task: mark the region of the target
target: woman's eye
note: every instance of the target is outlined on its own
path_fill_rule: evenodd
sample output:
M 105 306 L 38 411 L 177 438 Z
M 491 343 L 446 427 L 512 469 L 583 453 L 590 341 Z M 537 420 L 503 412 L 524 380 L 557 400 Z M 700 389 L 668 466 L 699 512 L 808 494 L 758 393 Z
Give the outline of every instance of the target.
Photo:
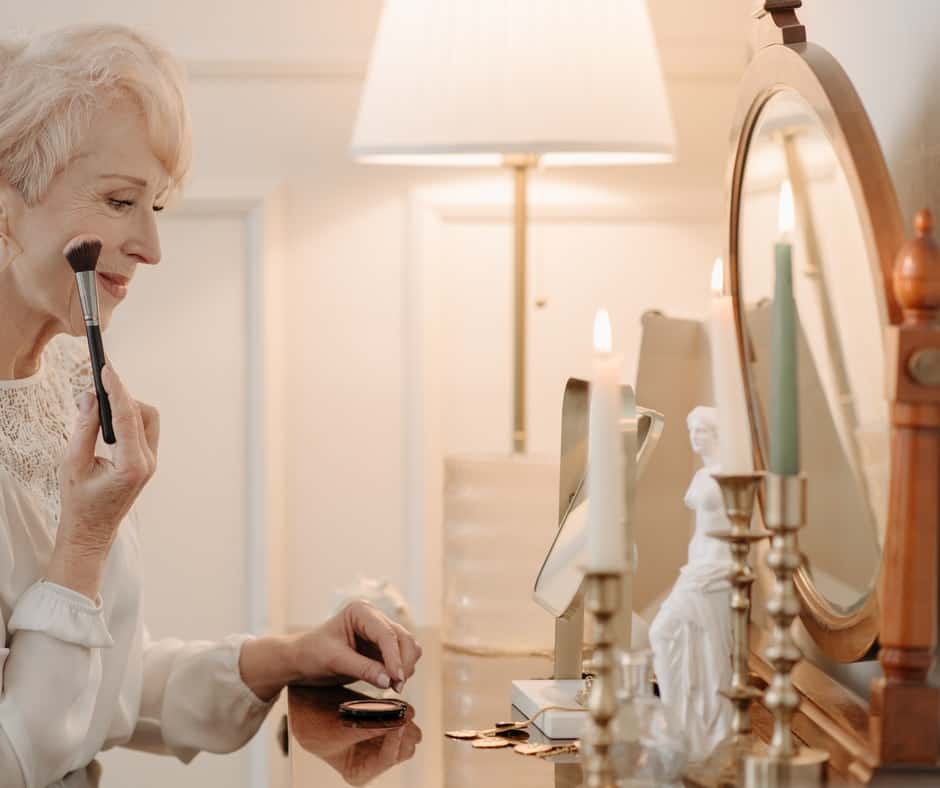
M 129 200 L 109 199 L 108 201 L 111 206 L 112 207 L 118 210 L 123 210 L 130 207 L 133 207 L 134 201 Z

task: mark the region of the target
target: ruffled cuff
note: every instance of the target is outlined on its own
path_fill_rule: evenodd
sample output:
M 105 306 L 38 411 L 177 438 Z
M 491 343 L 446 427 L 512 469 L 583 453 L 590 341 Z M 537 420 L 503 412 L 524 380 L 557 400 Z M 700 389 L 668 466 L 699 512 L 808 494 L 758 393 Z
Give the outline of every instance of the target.
M 29 587 L 18 600 L 8 625 L 8 630 L 11 635 L 18 630 L 30 630 L 44 633 L 62 641 L 89 648 L 111 648 L 114 643 L 104 620 L 102 601 L 99 593 L 94 602 L 79 592 L 42 579 Z
M 249 713 L 258 712 L 267 712 L 275 703 L 280 693 L 269 701 L 262 701 L 244 682 L 241 675 L 239 666 L 241 649 L 245 642 L 255 639 L 254 635 L 244 634 L 233 634 L 226 637 L 223 641 L 230 647 L 229 658 L 229 668 L 223 675 L 223 679 L 232 686 L 236 694 L 244 698 L 249 705 Z

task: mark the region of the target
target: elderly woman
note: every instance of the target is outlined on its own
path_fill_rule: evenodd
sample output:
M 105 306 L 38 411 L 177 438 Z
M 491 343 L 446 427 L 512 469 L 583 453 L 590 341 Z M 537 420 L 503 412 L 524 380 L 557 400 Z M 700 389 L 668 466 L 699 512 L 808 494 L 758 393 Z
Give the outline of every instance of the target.
M 117 440 L 111 459 L 95 456 L 100 417 L 92 393 L 84 325 L 73 274 L 62 255 L 65 244 L 78 234 L 93 233 L 104 241 L 98 265 L 101 325 L 106 327 L 140 265 L 157 265 L 161 256 L 155 214 L 180 185 L 189 162 L 190 132 L 177 69 L 166 53 L 136 33 L 114 25 L 66 29 L 24 43 L 0 43 L 0 668 L 0 785 L 41 788 L 83 771 L 101 749 L 121 745 L 167 751 L 188 762 L 200 750 L 229 753 L 253 737 L 282 687 L 291 682 L 327 684 L 363 679 L 381 688 L 402 689 L 422 651 L 410 634 L 365 603 L 354 603 L 316 630 L 286 637 L 231 636 L 222 642 L 151 641 L 142 618 L 139 537 L 134 502 L 157 468 L 159 421 L 156 409 L 134 399 L 110 363 L 102 377 L 112 403 Z

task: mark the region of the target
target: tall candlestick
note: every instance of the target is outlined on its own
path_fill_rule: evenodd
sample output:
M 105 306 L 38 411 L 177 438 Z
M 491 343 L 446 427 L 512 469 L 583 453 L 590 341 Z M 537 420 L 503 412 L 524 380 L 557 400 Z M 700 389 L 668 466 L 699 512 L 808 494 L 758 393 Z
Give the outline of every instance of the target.
M 775 280 L 772 323 L 772 337 L 770 471 L 779 475 L 796 475 L 799 471 L 799 438 L 796 329 L 797 317 L 792 278 L 792 248 L 791 235 L 795 224 L 793 198 L 789 180 L 781 185 L 779 221 L 780 237 L 775 246 Z
M 709 309 L 708 328 L 710 345 L 714 398 L 718 414 L 718 432 L 721 472 L 727 474 L 744 474 L 753 471 L 753 463 L 748 413 L 743 382 L 743 375 L 736 336 L 733 304 L 731 296 L 725 292 L 723 262 L 720 258 L 715 261 L 712 273 L 712 297 Z
M 626 553 L 624 534 L 624 489 L 622 447 L 619 424 L 621 406 L 620 377 L 622 358 L 612 352 L 612 334 L 609 316 L 606 310 L 598 310 L 594 325 L 594 346 L 593 369 L 590 393 L 588 450 L 588 570 L 596 572 L 620 572 L 624 569 Z

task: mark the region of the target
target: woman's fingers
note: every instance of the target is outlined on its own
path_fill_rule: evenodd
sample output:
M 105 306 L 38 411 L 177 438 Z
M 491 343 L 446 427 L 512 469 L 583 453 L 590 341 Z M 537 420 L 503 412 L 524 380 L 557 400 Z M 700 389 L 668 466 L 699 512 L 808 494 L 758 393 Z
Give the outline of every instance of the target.
M 94 463 L 97 438 L 99 427 L 99 417 L 96 397 L 90 392 L 84 392 L 79 398 L 79 414 L 76 420 L 72 438 L 68 445 L 67 456 L 69 464 L 74 468 L 87 468 Z
M 138 401 L 144 440 L 142 446 L 150 462 L 151 472 L 155 471 L 159 444 L 160 428 L 159 411 L 154 407 L 142 402 Z
M 357 602 L 350 605 L 349 610 L 352 616 L 355 632 L 378 647 L 392 684 L 397 690 L 405 679 L 405 674 L 397 634 L 391 622 L 370 605 L 362 602 Z
M 414 674 L 416 665 L 422 654 L 422 649 L 410 632 L 403 627 L 393 622 L 391 623 L 397 635 L 404 673 L 406 680 Z
M 114 456 L 117 470 L 130 480 L 138 484 L 148 470 L 146 460 L 142 452 L 140 443 L 142 439 L 139 409 L 110 363 L 102 369 L 102 382 L 109 396 L 111 405 L 113 425 L 116 439 Z
M 362 680 L 382 689 L 388 689 L 391 683 L 386 666 L 380 662 L 371 659 L 348 648 L 344 647 L 343 651 L 337 655 L 333 663 L 335 673 L 342 676 L 347 676 Z
M 404 730 L 404 725 L 389 729 L 382 743 L 382 745 L 377 757 L 380 772 L 383 772 L 399 763 L 403 760 L 401 753 Z

